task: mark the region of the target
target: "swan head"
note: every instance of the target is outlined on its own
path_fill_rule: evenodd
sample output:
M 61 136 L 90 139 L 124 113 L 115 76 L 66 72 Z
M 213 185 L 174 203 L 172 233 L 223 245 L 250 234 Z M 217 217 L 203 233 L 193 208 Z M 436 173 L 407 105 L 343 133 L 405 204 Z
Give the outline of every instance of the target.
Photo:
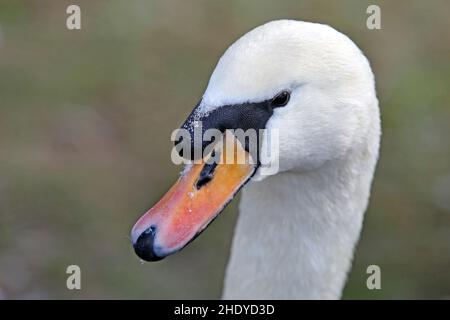
M 210 79 L 203 97 L 183 125 L 192 135 L 195 122 L 202 121 L 203 132 L 208 129 L 218 129 L 222 132 L 226 129 L 266 129 L 262 135 L 261 146 L 257 151 L 258 165 L 251 168 L 232 168 L 233 172 L 225 173 L 228 194 L 218 197 L 216 191 L 224 189 L 223 184 L 214 177 L 204 189 L 196 190 L 196 197 L 210 204 L 197 206 L 188 198 L 179 199 L 174 196 L 178 191 L 171 191 L 153 208 L 148 211 L 136 224 L 132 232 L 132 238 L 136 253 L 146 260 L 157 260 L 181 249 L 205 228 L 244 184 L 251 178 L 258 181 L 283 171 L 305 171 L 317 169 L 326 162 L 341 159 L 352 149 L 361 148 L 367 143 L 371 123 L 377 118 L 378 107 L 374 85 L 374 78 L 367 60 L 355 44 L 346 36 L 326 25 L 288 20 L 281 20 L 267 23 L 250 31 L 229 47 L 219 61 Z M 191 188 L 189 181 L 199 181 L 197 176 L 205 172 L 200 166 L 179 180 L 187 185 L 182 188 Z M 197 219 L 180 217 L 193 210 L 189 206 L 195 206 Z M 276 132 L 276 141 L 266 139 L 272 132 Z M 236 181 L 229 181 L 230 176 L 237 176 Z M 191 193 L 188 189 L 183 189 L 183 193 Z M 222 172 L 220 167 L 216 175 Z
M 270 157 L 274 159 L 262 159 L 262 163 L 275 167 L 263 174 L 258 171 L 254 179 L 262 179 L 266 176 L 289 170 L 310 170 L 319 167 L 326 161 L 340 158 L 351 149 L 356 147 L 367 138 L 367 130 L 377 111 L 377 102 L 372 71 L 367 60 L 355 44 L 346 36 L 327 25 L 289 20 L 271 21 L 251 31 L 232 44 L 219 61 L 211 77 L 200 104 L 199 113 L 213 111 L 229 105 L 246 105 L 276 99 L 279 94 L 285 92 L 289 93 L 289 99 L 284 106 L 274 108 L 271 117 L 260 119 L 267 122 L 261 127 L 279 132 L 278 143 L 266 143 L 262 148 L 261 157 Z

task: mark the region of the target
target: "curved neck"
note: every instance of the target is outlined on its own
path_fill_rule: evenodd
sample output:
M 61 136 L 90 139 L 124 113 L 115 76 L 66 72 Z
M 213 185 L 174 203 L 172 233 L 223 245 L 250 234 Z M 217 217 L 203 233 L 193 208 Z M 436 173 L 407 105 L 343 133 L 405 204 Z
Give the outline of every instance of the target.
M 267 178 L 260 182 L 253 182 L 245 188 L 241 200 L 240 211 L 224 285 L 224 299 L 336 299 L 340 297 L 351 263 L 354 247 L 358 240 L 367 203 L 376 159 L 376 151 L 358 155 L 348 155 L 347 159 L 333 161 L 314 171 L 303 173 L 286 172 Z

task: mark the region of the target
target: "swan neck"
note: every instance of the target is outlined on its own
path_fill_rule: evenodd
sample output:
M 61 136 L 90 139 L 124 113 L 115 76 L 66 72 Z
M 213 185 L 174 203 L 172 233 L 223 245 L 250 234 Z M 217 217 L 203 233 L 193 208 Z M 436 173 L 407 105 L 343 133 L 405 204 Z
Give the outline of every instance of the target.
M 352 260 L 354 248 L 358 240 L 369 195 L 374 165 L 367 167 L 345 161 L 336 161 L 317 170 L 305 173 L 284 172 L 257 182 L 252 182 L 243 192 L 240 207 L 240 213 L 234 236 L 229 264 L 227 269 L 224 287 L 224 298 L 273 299 L 336 299 L 340 297 Z

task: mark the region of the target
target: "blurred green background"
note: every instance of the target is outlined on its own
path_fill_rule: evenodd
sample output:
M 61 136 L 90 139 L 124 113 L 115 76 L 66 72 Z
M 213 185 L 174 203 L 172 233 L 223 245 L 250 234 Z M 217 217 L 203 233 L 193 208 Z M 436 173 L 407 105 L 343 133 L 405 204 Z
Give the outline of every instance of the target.
M 259 0 L 209 1 L 117 1 L 0 1 L 0 298 L 219 298 L 237 211 L 237 200 L 195 241 L 183 251 L 159 263 L 142 264 L 132 251 L 128 235 L 135 220 L 164 193 L 177 177 L 181 169 L 170 162 L 170 134 L 186 117 L 201 96 L 216 62 L 227 47 L 241 35 L 258 25 L 274 19 L 290 18 L 330 24 L 353 39 L 369 57 L 376 77 L 383 122 L 382 149 L 369 209 L 344 298 L 450 298 L 450 282 L 450 1 L 263 1 Z M 82 31 L 66 30 L 66 7 L 73 3 L 80 5 L 82 12 Z M 382 291 L 369 291 L 366 287 L 366 266 L 376 264 L 382 268 Z M 82 268 L 82 290 L 69 291 L 66 287 L 66 266 L 76 264 Z M 369 4 L 381 5 L 382 30 L 371 31 L 366 28 L 366 9 Z

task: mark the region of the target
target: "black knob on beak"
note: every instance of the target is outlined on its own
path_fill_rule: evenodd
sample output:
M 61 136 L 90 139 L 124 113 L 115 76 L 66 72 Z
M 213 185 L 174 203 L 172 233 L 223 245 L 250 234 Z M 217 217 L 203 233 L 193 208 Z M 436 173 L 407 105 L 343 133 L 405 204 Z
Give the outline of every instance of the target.
M 256 136 L 256 154 L 252 154 L 253 159 L 259 159 L 259 153 L 260 129 L 265 129 L 266 124 L 273 113 L 272 99 L 254 103 L 246 103 L 220 106 L 211 111 L 206 113 L 202 113 L 199 108 L 201 101 L 197 105 L 184 123 L 182 124 L 181 129 L 187 130 L 187 135 L 184 131 L 185 136 L 178 136 L 175 141 L 176 149 L 182 158 L 194 160 L 196 157 L 194 150 L 200 150 L 199 155 L 201 158 L 203 150 L 214 141 L 203 141 L 204 134 L 209 129 L 216 129 L 223 133 L 227 129 L 240 129 L 244 131 L 251 129 L 255 130 Z M 190 154 L 185 154 L 182 147 L 190 143 Z M 243 144 L 249 152 L 248 143 L 244 138 Z M 201 130 L 195 130 L 195 123 L 199 127 L 201 122 Z

